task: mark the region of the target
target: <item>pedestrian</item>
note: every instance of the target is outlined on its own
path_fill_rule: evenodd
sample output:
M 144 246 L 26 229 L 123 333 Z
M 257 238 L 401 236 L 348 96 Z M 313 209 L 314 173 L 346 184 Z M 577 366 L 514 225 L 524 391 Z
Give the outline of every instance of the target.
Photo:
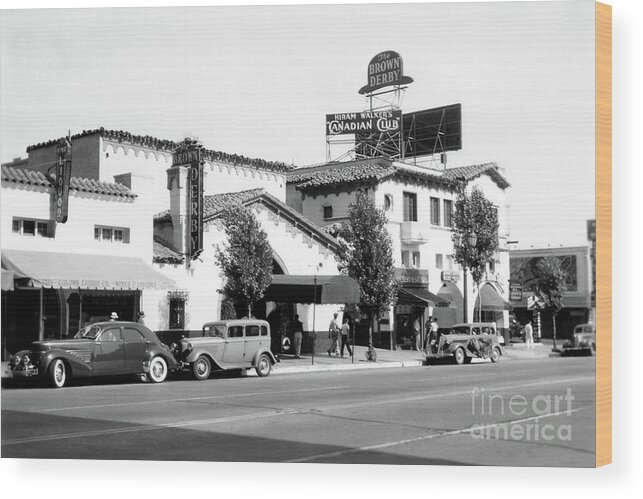
M 528 349 L 533 349 L 533 328 L 531 324 L 531 320 L 528 320 L 527 324 L 524 326 L 525 340 Z
M 119 319 L 118 314 L 116 312 L 112 312 L 110 316 L 110 321 L 115 321 Z
M 435 344 L 438 340 L 439 330 L 439 326 L 437 318 L 434 317 L 431 326 L 430 335 Z
M 418 315 L 415 319 L 412 325 L 412 330 L 413 336 L 412 340 L 413 342 L 412 349 L 416 351 L 420 348 L 418 346 L 420 334 L 420 316 Z
M 432 323 L 432 316 L 429 316 L 424 326 L 424 336 L 425 334 L 423 345 L 423 350 L 426 350 L 427 346 L 429 343 L 429 334 L 431 329 Z
M 344 347 L 346 347 L 350 356 L 354 355 L 353 354 L 349 342 L 349 334 L 350 330 L 349 319 L 348 317 L 344 317 L 343 324 L 341 327 L 341 356 L 343 359 L 344 353 Z
M 337 321 L 338 313 L 334 313 L 333 319 L 331 321 L 329 325 L 329 337 L 332 341 L 331 347 L 327 351 L 330 358 L 332 352 L 336 352 L 338 349 L 338 342 L 340 330 L 340 327 Z
M 144 311 L 140 311 L 138 314 L 138 320 L 137 322 L 142 325 L 145 325 L 145 319 L 144 321 L 145 315 Z
M 293 324 L 292 322 L 293 337 L 294 341 L 295 357 L 300 358 L 303 333 L 303 323 L 299 319 L 299 315 L 295 314 Z

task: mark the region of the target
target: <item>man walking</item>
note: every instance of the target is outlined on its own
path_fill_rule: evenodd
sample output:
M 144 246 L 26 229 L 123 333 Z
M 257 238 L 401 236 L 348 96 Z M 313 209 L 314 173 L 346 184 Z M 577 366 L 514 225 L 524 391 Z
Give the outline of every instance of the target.
M 341 356 L 343 359 L 344 353 L 344 347 L 346 347 L 350 356 L 354 355 L 353 354 L 349 342 L 349 334 L 350 330 L 349 321 L 348 317 L 344 317 L 343 324 L 341 327 Z
M 334 313 L 333 318 L 329 325 L 329 338 L 333 341 L 330 347 L 327 351 L 329 357 L 332 357 L 331 353 L 338 351 L 338 342 L 340 330 L 340 327 L 337 321 L 338 313 Z
M 299 315 L 296 314 L 294 318 L 293 325 L 293 337 L 294 339 L 295 357 L 300 358 L 303 331 L 303 323 L 299 319 Z
M 418 344 L 419 346 L 420 328 L 420 316 L 417 316 L 414 321 L 412 325 L 412 332 L 413 336 L 412 339 L 413 343 L 412 345 L 412 349 L 416 351 L 419 349 Z

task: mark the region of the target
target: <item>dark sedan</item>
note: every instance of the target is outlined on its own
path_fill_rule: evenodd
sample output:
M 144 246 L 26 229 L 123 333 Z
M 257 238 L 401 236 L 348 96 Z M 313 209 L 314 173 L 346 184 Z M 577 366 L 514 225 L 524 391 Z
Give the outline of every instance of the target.
M 92 324 L 80 330 L 72 339 L 39 341 L 33 342 L 29 350 L 20 351 L 12 358 L 10 366 L 13 377 L 37 377 L 48 379 L 54 387 L 61 388 L 72 378 L 134 374 L 145 374 L 151 383 L 159 383 L 165 380 L 169 372 L 177 369 L 177 364 L 168 347 L 159 340 L 156 334 L 143 325 L 131 322 L 111 321 Z

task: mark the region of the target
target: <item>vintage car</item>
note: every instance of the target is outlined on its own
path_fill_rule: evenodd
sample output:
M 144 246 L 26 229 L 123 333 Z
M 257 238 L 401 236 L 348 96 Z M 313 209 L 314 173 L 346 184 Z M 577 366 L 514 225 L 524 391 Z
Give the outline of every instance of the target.
M 139 323 L 120 321 L 107 321 L 89 325 L 82 329 L 71 339 L 37 341 L 32 343 L 30 349 L 19 352 L 11 358 L 10 366 L 12 377 L 36 377 L 48 379 L 54 387 L 61 388 L 72 378 L 130 374 L 145 374 L 151 382 L 159 383 L 165 380 L 169 372 L 176 369 L 177 364 L 169 348 L 160 341 L 154 332 Z
M 456 324 L 452 326 L 447 333 L 439 334 L 437 339 L 429 341 L 425 350 L 427 361 L 435 359 L 452 358 L 458 365 L 470 363 L 473 358 L 489 359 L 494 363 L 499 361 L 502 355 L 502 350 L 494 323 L 481 322 Z
M 208 378 L 213 370 L 242 369 L 249 369 L 254 368 L 259 376 L 263 377 L 269 375 L 276 360 L 270 349 L 271 342 L 270 327 L 267 321 L 252 319 L 243 319 L 205 323 L 202 329 L 202 336 L 196 337 L 182 338 L 179 345 L 173 345 L 172 349 L 181 369 L 191 370 L 197 380 L 204 380 Z
M 577 355 L 582 354 L 592 356 L 596 350 L 596 337 L 595 326 L 592 324 L 581 324 L 576 326 L 575 325 L 572 338 L 567 340 L 563 345 L 562 355 Z

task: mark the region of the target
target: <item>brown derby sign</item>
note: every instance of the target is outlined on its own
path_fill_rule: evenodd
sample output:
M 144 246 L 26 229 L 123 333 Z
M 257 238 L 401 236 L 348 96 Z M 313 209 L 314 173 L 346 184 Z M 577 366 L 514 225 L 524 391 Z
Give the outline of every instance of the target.
M 403 60 L 399 53 L 392 51 L 386 51 L 378 54 L 371 60 L 368 66 L 367 77 L 367 84 L 359 90 L 359 94 L 368 94 L 385 87 L 409 84 L 413 82 L 412 78 L 404 75 L 403 68 Z

